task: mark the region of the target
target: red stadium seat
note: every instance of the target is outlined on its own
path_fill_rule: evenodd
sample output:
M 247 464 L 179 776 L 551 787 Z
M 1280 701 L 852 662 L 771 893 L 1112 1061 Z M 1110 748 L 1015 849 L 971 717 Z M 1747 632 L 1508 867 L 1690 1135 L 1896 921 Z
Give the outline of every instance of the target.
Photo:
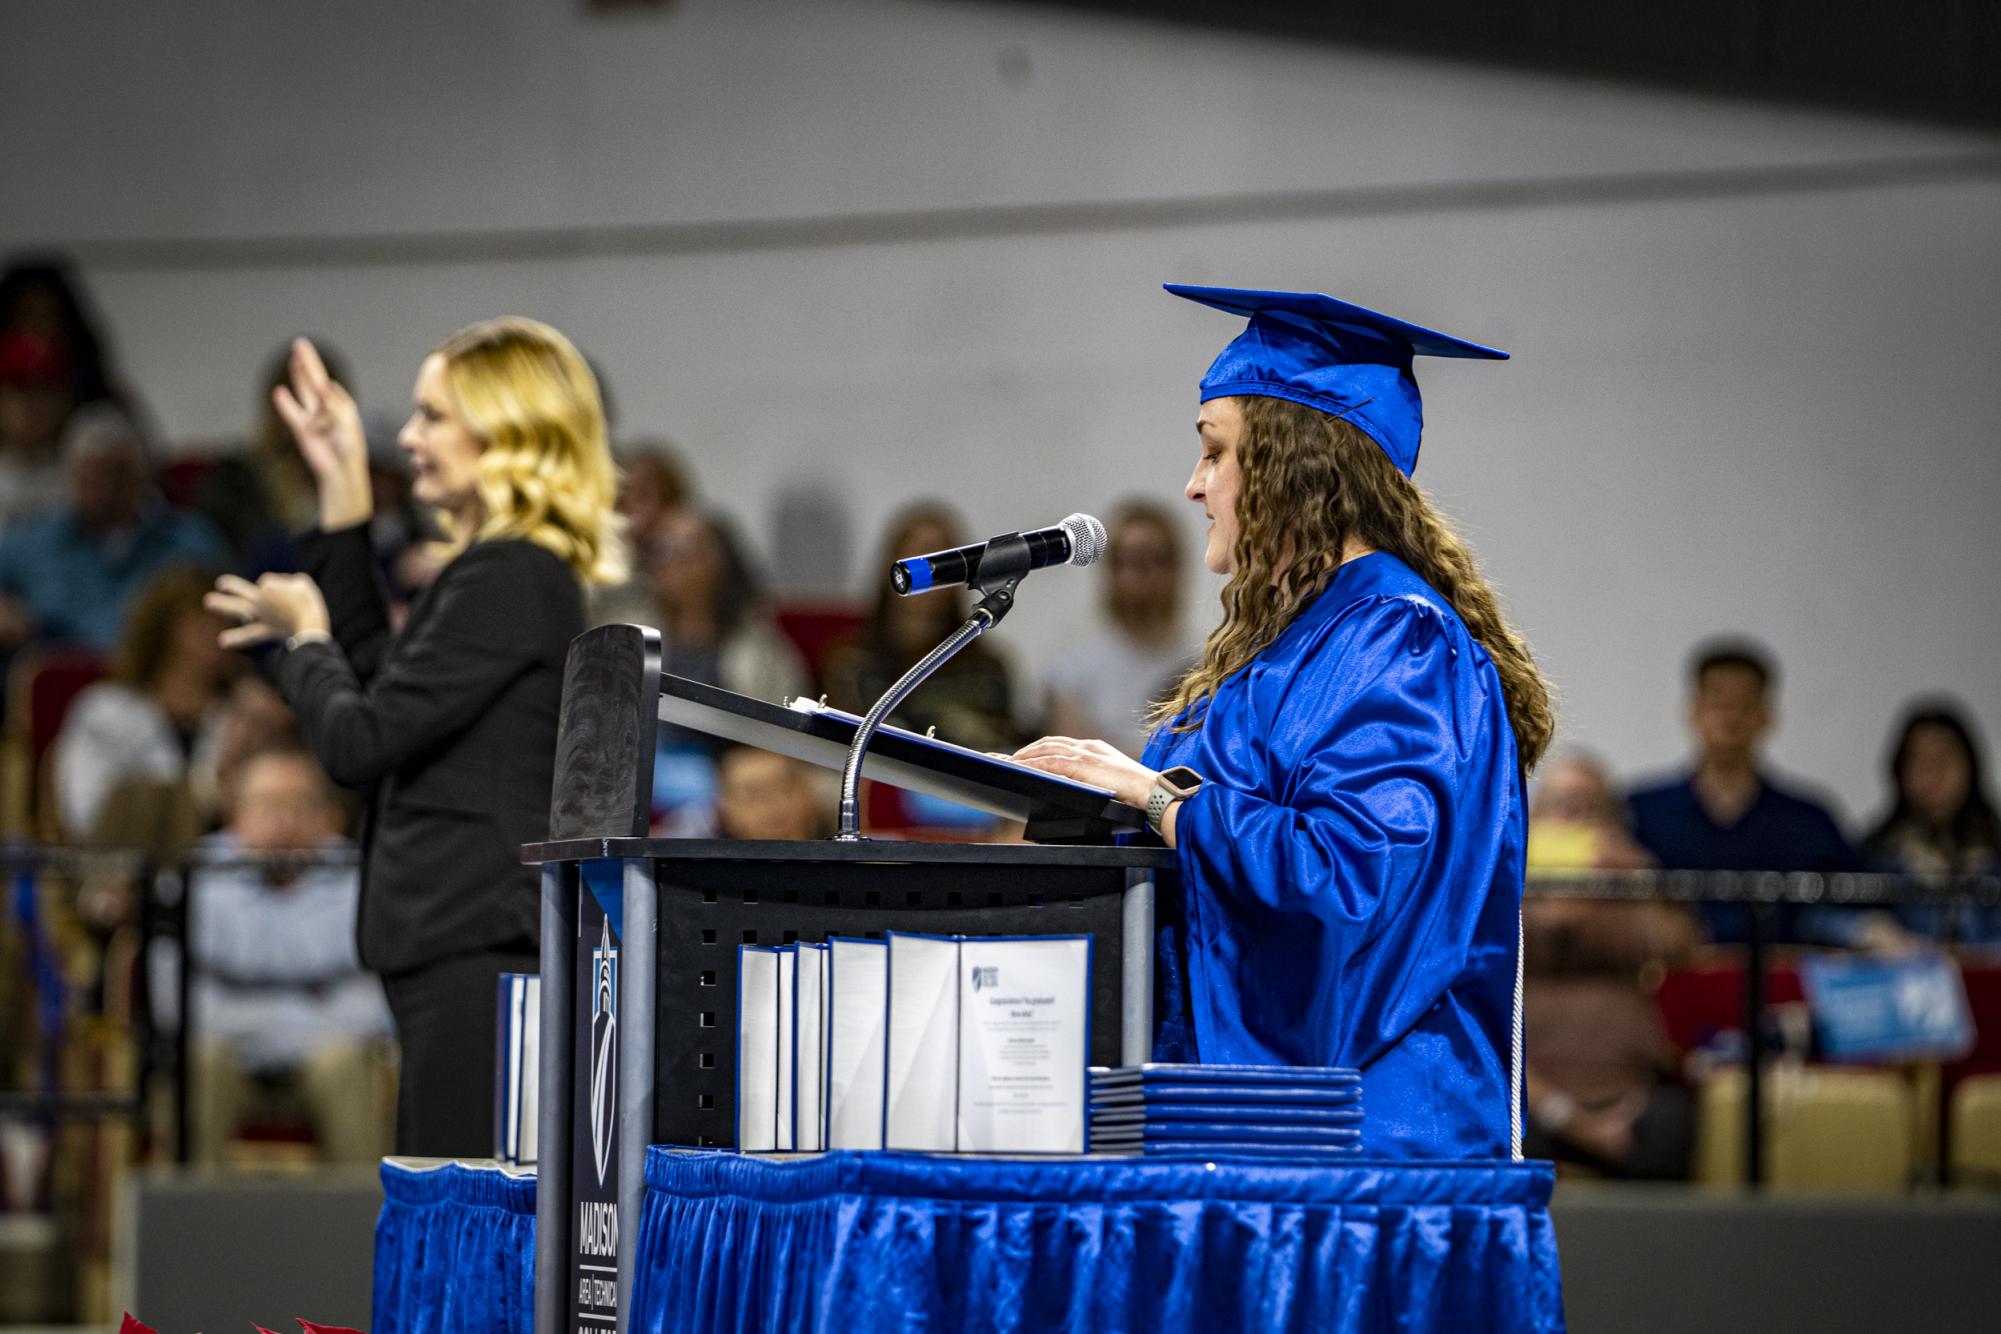
M 824 689 L 824 669 L 828 653 L 840 640 L 856 631 L 867 617 L 865 609 L 846 603 L 800 603 L 780 606 L 775 610 L 775 618 L 780 629 L 797 648 L 808 664 L 816 689 Z
M 1694 963 L 1668 972 L 1657 991 L 1657 1002 L 1670 1037 L 1683 1052 L 1707 1046 L 1719 1033 L 1744 1030 L 1744 963 L 1741 950 L 1721 949 L 1703 955 Z M 1797 967 L 1790 959 L 1782 957 L 1767 962 L 1766 1001 L 1768 1005 L 1803 1001 L 1804 995 Z

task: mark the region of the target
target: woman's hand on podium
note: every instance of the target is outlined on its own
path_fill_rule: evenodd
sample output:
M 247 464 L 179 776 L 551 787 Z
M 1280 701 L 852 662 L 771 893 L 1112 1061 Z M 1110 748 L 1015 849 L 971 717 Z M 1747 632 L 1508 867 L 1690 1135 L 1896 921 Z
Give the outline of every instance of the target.
M 1123 803 L 1144 808 L 1158 774 L 1102 740 L 1047 736 L 1020 749 L 1010 757 L 1016 762 L 1082 783 L 1110 790 Z
M 289 641 L 303 635 L 326 636 L 330 630 L 330 619 L 324 597 L 314 581 L 304 574 L 263 574 L 255 584 L 235 575 L 221 575 L 214 590 L 204 597 L 205 608 L 237 623 L 219 636 L 220 645 L 229 649 L 242 649 L 276 641 Z
M 327 531 L 350 527 L 373 518 L 373 500 L 365 433 L 357 404 L 345 388 L 332 379 L 312 342 L 300 337 L 292 344 L 289 385 L 279 384 L 272 391 L 274 405 L 292 433 L 318 488 L 320 527 Z

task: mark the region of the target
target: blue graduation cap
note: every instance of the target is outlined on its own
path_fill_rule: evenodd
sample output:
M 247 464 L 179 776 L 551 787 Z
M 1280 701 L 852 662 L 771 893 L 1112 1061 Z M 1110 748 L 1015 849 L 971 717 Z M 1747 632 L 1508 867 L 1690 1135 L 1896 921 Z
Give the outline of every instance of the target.
M 1167 292 L 1250 319 L 1249 325 L 1213 362 L 1200 385 L 1201 401 L 1236 395 L 1274 397 L 1302 403 L 1352 423 L 1379 443 L 1400 471 L 1410 476 L 1418 457 L 1423 409 L 1411 366 L 1416 355 L 1505 360 L 1509 354 L 1400 320 L 1322 294 L 1206 287 L 1167 283 Z

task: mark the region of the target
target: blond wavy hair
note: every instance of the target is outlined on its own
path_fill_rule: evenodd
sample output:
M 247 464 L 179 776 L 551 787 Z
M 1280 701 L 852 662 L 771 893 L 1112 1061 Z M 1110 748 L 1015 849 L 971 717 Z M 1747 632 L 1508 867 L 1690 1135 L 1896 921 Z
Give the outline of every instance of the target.
M 544 547 L 563 559 L 586 583 L 615 584 L 626 578 L 628 564 L 622 521 L 614 509 L 618 475 L 611 456 L 598 382 L 585 360 L 565 336 L 548 325 L 523 317 L 502 317 L 470 326 L 441 342 L 432 353 L 442 358 L 453 403 L 468 427 L 484 444 L 474 483 L 485 513 L 477 532 L 453 535 L 460 543 L 519 538 Z
M 1240 476 L 1233 574 L 1223 590 L 1224 619 L 1208 638 L 1201 659 L 1149 716 L 1153 725 L 1172 722 L 1177 731 L 1193 730 L 1219 685 L 1249 664 L 1329 584 L 1350 541 L 1397 556 L 1446 599 L 1491 658 L 1498 672 L 1520 762 L 1527 771 L 1545 754 L 1554 733 L 1554 712 L 1549 689 L 1526 644 L 1505 620 L 1494 592 L 1481 574 L 1470 550 L 1415 483 L 1398 471 L 1378 444 L 1351 423 L 1292 401 L 1257 396 L 1237 398 L 1244 423 L 1236 454 Z

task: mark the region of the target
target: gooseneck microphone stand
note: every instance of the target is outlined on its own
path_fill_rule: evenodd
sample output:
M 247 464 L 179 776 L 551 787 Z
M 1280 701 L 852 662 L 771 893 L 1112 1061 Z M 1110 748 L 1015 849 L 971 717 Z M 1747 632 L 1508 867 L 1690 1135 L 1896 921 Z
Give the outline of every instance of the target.
M 837 841 L 862 841 L 858 792 L 860 773 L 866 750 L 885 719 L 896 710 L 913 691 L 947 661 L 1004 618 L 1014 605 L 1016 588 L 1029 571 L 1030 549 L 1019 534 L 989 542 L 974 577 L 967 584 L 983 595 L 966 620 L 906 672 L 877 700 L 855 732 L 843 771 Z

